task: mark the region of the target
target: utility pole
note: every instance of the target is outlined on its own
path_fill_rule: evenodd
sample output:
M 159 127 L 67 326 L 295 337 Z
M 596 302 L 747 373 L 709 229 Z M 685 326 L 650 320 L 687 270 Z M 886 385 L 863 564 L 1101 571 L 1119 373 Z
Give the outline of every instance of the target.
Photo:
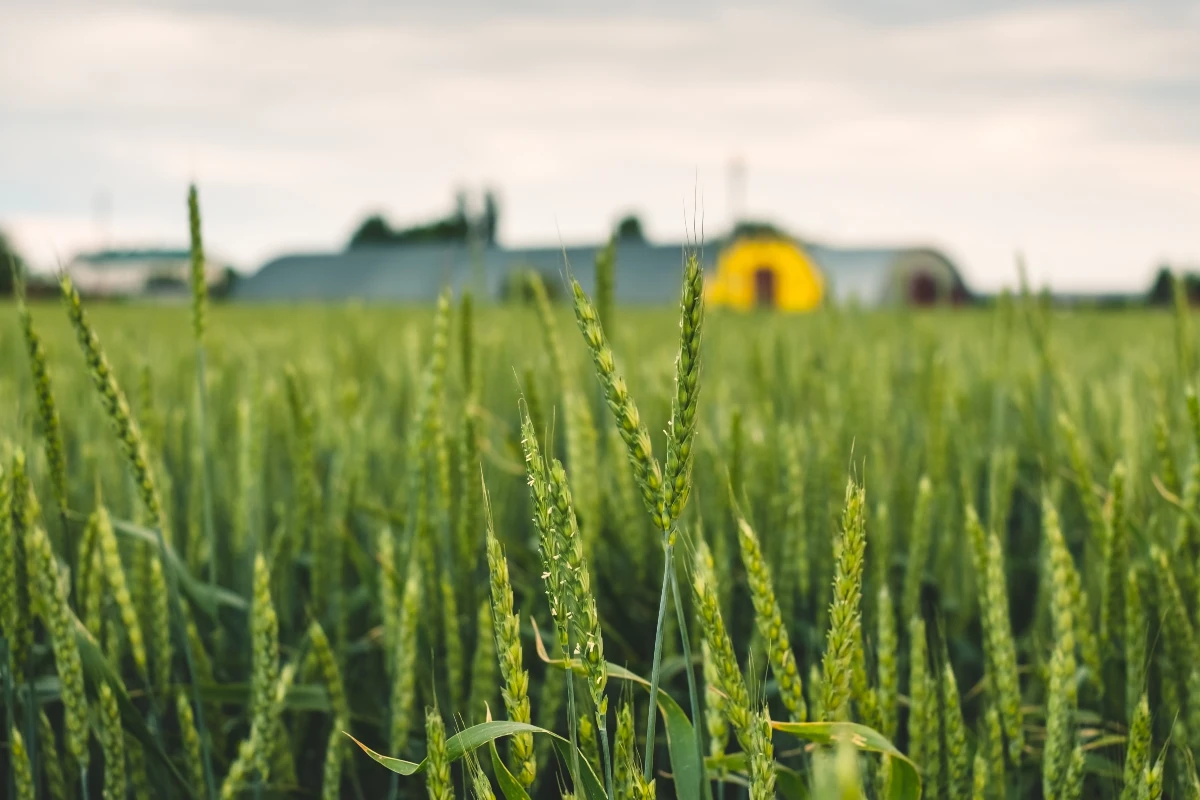
M 98 249 L 104 249 L 110 247 L 112 220 L 112 201 L 111 194 L 107 188 L 97 190 L 93 198 L 93 226 Z
M 729 209 L 729 223 L 732 230 L 743 218 L 745 213 L 746 191 L 746 164 L 743 156 L 737 155 L 730 159 L 728 167 L 728 182 L 727 186 Z

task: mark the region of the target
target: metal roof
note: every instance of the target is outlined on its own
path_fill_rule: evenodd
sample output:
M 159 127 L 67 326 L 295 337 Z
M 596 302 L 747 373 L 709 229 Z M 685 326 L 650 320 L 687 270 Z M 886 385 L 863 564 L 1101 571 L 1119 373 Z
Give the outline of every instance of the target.
M 836 302 L 845 302 L 854 299 L 867 304 L 884 304 L 895 298 L 890 295 L 898 288 L 894 282 L 906 269 L 919 268 L 935 274 L 940 274 L 965 289 L 965 284 L 957 267 L 940 251 L 926 247 L 838 248 L 807 242 L 804 247 L 820 268 L 827 282 L 827 292 Z
M 807 245 L 806 250 L 820 268 L 826 283 L 826 290 L 829 296 L 840 302 L 855 297 L 865 303 L 880 303 L 884 298 L 886 277 L 895 263 L 897 252 L 893 249 L 839 249 L 816 245 Z
M 568 269 L 588 293 L 594 291 L 595 261 L 601 246 L 577 246 L 510 249 L 492 246 L 474 254 L 462 243 L 369 246 L 339 252 L 286 255 L 268 262 L 257 272 L 238 281 L 233 296 L 238 300 L 295 302 L 351 300 L 393 302 L 428 302 L 447 286 L 457 293 L 470 286 L 497 297 L 507 276 L 516 268 L 534 268 L 551 279 L 564 280 Z M 888 301 L 891 282 L 903 265 L 920 261 L 961 279 L 953 264 L 938 251 L 925 248 L 838 248 L 804 241 L 802 245 L 823 272 L 830 297 L 839 302 L 857 297 L 860 302 L 877 305 Z M 616 256 L 616 300 L 623 304 L 661 304 L 678 298 L 685 245 L 619 241 Z M 701 251 L 703 267 L 710 272 L 725 241 L 706 242 Z
M 593 290 L 598 246 L 568 246 L 564 248 L 484 248 L 477 256 L 461 243 L 362 247 L 336 253 L 289 255 L 269 261 L 258 272 L 239 281 L 234 292 L 236 299 L 290 301 L 359 299 L 365 301 L 426 302 L 447 286 L 458 292 L 482 278 L 487 295 L 498 295 L 507 276 L 516 268 L 529 268 L 565 280 L 568 270 L 589 293 Z M 678 296 L 684 251 L 681 245 L 656 245 L 634 242 L 619 242 L 616 255 L 616 299 L 623 303 L 658 303 Z M 711 249 L 703 255 L 711 267 Z
M 87 262 L 98 265 L 103 263 L 122 262 L 137 260 L 171 260 L 190 259 L 190 250 L 186 249 L 110 249 L 106 250 L 79 253 L 75 256 L 75 260 Z

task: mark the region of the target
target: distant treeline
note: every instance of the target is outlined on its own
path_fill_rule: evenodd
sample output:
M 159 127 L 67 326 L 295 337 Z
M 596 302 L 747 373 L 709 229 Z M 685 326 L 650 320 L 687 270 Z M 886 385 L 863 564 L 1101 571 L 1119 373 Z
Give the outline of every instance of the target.
M 477 214 L 469 212 L 467 194 L 461 191 L 456 195 L 455 208 L 446 216 L 405 228 L 393 228 L 383 216 L 376 214 L 363 221 L 350 238 L 348 249 L 372 246 L 440 242 L 468 242 L 474 238 L 482 244 L 494 244 L 499 218 L 499 204 L 494 192 L 489 190 L 483 193 L 482 208 Z
M 1152 305 L 1166 305 L 1172 303 L 1174 289 L 1172 285 L 1173 272 L 1169 267 L 1163 265 L 1158 272 L 1146 297 L 1146 302 Z M 1200 305 L 1200 273 L 1194 272 L 1185 272 L 1180 275 L 1182 287 L 1190 305 Z
M 408 227 L 394 229 L 382 215 L 372 215 L 361 223 L 348 242 L 347 249 L 370 246 L 438 242 L 471 242 L 473 238 L 482 245 L 495 245 L 500 214 L 499 202 L 492 191 L 483 192 L 480 210 L 472 215 L 465 192 L 458 193 L 453 211 L 443 217 Z M 1178 274 L 1183 293 L 1190 305 L 1200 305 L 1200 271 L 1175 271 L 1168 265 L 1161 265 L 1146 293 L 1095 295 L 1058 295 L 1051 299 L 1070 304 L 1112 308 L 1136 306 L 1168 306 L 1174 302 L 1173 278 Z M 12 293 L 12 264 L 23 268 L 26 263 L 4 232 L 0 229 L 0 296 Z M 631 214 L 621 218 L 614 227 L 614 238 L 625 241 L 646 241 L 640 218 Z M 734 234 L 750 234 L 779 231 L 765 223 L 746 222 L 738 226 Z M 36 296 L 43 293 L 42 279 L 37 272 L 29 273 L 29 294 Z M 221 286 L 214 291 L 214 295 L 227 294 L 238 276 L 230 270 Z M 45 290 L 53 295 L 58 289 L 50 280 Z
M 500 204 L 494 192 L 487 190 L 483 194 L 480 210 L 476 213 L 470 212 L 467 194 L 461 191 L 456 194 L 454 209 L 445 216 L 407 227 L 395 228 L 380 214 L 370 215 L 358 226 L 347 245 L 348 249 L 371 246 L 423 243 L 468 243 L 474 241 L 479 244 L 492 245 L 496 243 L 500 211 Z M 614 229 L 614 236 L 620 240 L 646 241 L 640 217 L 629 213 L 620 219 Z

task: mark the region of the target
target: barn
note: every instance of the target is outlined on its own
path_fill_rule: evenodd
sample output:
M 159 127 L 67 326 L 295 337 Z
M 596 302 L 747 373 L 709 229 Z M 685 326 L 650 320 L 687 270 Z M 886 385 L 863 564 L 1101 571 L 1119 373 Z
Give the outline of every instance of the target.
M 64 269 L 83 295 L 97 297 L 170 297 L 185 298 L 190 296 L 191 253 L 187 248 L 171 249 L 111 249 L 78 253 L 65 265 Z M 211 291 L 223 280 L 229 265 L 210 257 L 205 262 L 205 276 Z
M 542 274 L 549 288 L 561 287 L 568 270 L 589 293 L 594 288 L 595 260 L 603 245 L 530 248 L 472 247 L 459 242 L 354 247 L 340 252 L 289 254 L 272 260 L 234 286 L 233 298 L 244 302 L 293 303 L 352 301 L 391 303 L 428 303 L 445 287 L 498 299 L 505 297 L 516 277 L 531 269 Z M 946 256 L 931 248 L 850 249 L 797 241 L 782 235 L 737 236 L 703 245 L 700 255 L 707 274 L 707 302 L 740 310 L 768 308 L 786 311 L 809 311 L 829 302 L 876 307 L 964 302 L 970 296 L 956 266 Z M 622 304 L 667 304 L 677 301 L 685 245 L 628 240 L 616 243 L 616 301 Z
M 601 245 L 513 249 L 497 247 L 473 249 L 461 242 L 361 246 L 341 252 L 284 255 L 265 264 L 255 274 L 239 281 L 234 291 L 235 299 L 254 302 L 299 302 L 350 301 L 398 303 L 428 303 L 446 286 L 459 293 L 468 288 L 478 295 L 501 299 L 511 287 L 513 279 L 532 269 L 542 274 L 549 289 L 561 286 L 568 269 L 589 292 L 594 285 L 595 261 Z M 662 303 L 678 299 L 683 253 L 682 246 L 631 241 L 618 243 L 616 250 L 616 301 L 623 304 Z
M 805 248 L 827 279 L 829 295 L 833 301 L 841 304 L 854 303 L 868 307 L 924 306 L 940 304 L 958 305 L 970 300 L 971 294 L 957 266 L 942 252 L 928 247 L 894 248 L 837 248 L 809 243 Z

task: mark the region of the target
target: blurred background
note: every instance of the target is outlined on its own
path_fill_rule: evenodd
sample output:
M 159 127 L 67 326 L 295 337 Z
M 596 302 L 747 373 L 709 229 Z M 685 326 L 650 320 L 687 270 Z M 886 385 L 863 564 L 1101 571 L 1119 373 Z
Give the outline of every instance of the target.
M 1200 4 L 1176 0 L 1077 3 L 932 0 L 750 4 L 704 0 L 656 3 L 446 2 L 423 6 L 379 0 L 262 2 L 8 0 L 0 33 L 0 225 L 5 243 L 37 273 L 68 267 L 88 294 L 173 294 L 176 274 L 186 274 L 185 189 L 199 184 L 215 291 L 261 299 L 344 297 L 422 299 L 429 292 L 415 276 L 435 269 L 502 290 L 505 270 L 514 263 L 561 271 L 563 246 L 583 264 L 619 230 L 626 301 L 674 297 L 681 244 L 703 239 L 717 262 L 741 233 L 792 243 L 788 254 L 741 254 L 747 296 L 730 304 L 782 305 L 783 283 L 752 264 L 799 258 L 813 274 L 808 300 L 851 295 L 870 301 L 982 298 L 1016 282 L 1019 253 L 1032 283 L 1066 300 L 1130 302 L 1168 294 L 1164 270 L 1200 270 Z M 637 283 L 661 264 L 674 270 L 668 279 Z

